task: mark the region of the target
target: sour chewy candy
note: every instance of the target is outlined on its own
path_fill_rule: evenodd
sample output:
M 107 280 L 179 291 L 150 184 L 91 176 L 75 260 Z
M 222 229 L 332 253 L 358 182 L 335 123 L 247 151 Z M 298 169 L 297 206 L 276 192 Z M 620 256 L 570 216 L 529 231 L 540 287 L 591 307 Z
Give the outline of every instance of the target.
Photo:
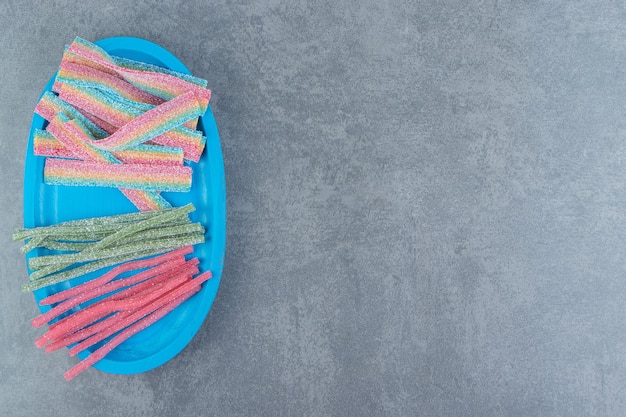
M 126 150 L 118 151 L 110 153 L 121 163 L 139 164 L 172 165 L 183 165 L 183 152 L 178 148 L 156 145 L 147 145 L 143 144 Z M 68 149 L 48 131 L 36 129 L 33 136 L 34 154 L 38 156 L 43 156 L 58 157 L 68 159 L 75 159 L 76 155 Z
M 17 230 L 13 236 L 14 240 L 28 239 L 35 240 L 36 244 L 30 245 L 29 250 L 41 245 L 45 245 L 46 240 L 70 243 L 90 242 L 86 247 L 78 252 L 31 258 L 29 262 L 31 282 L 22 288 L 26 291 L 30 291 L 88 273 L 111 265 L 165 252 L 185 246 L 204 242 L 204 229 L 200 226 L 194 231 L 184 229 L 189 222 L 187 215 L 194 209 L 192 204 L 174 209 L 157 211 L 67 222 L 54 226 Z M 169 234 L 147 241 L 134 241 L 127 238 L 140 238 L 142 233 L 149 233 L 153 229 L 157 229 L 165 227 Z M 85 233 L 85 226 L 89 226 L 89 234 Z
M 191 168 L 184 166 L 160 166 L 140 164 L 112 164 L 71 160 L 47 159 L 44 168 L 44 179 L 47 184 L 69 185 L 76 186 L 98 186 L 120 188 L 129 188 L 145 190 L 186 192 L 190 190 L 191 184 Z
M 116 347 L 134 335 L 155 323 L 173 310 L 198 291 L 199 291 L 199 284 L 193 288 L 193 289 L 173 300 L 164 306 L 160 308 L 145 318 L 131 325 L 85 359 L 76 365 L 63 375 L 69 381 L 88 368 L 102 359 Z
M 157 105 L 162 103 L 164 99 L 153 95 L 127 82 L 121 78 L 100 70 L 84 65 L 68 62 L 62 62 L 58 73 L 56 77 L 55 82 L 88 87 L 92 87 L 100 89 L 130 100 Z
M 176 76 L 171 73 L 134 69 L 117 65 L 113 58 L 101 48 L 92 43 L 80 38 L 76 38 L 69 47 L 68 51 L 87 59 L 121 76 L 129 82 L 150 93 L 167 100 L 190 91 L 196 95 L 204 112 L 207 108 L 210 97 L 210 90 L 200 85 L 188 81 L 187 77 L 182 77 Z M 203 84 L 207 81 L 201 80 L 199 82 Z
M 207 109 L 210 94 L 205 81 L 192 76 L 110 55 L 95 45 L 78 38 L 66 49 L 53 89 L 59 96 L 46 91 L 35 110 L 49 122 L 45 129 L 34 131 L 33 147 L 36 154 L 45 157 L 44 178 L 48 184 L 112 186 L 120 189 L 143 213 L 80 220 L 28 230 L 17 230 L 13 239 L 25 239 L 24 253 L 38 247 L 53 252 L 29 258 L 30 282 L 22 288 L 26 291 L 34 290 L 110 266 L 116 267 L 97 278 L 42 300 L 42 305 L 53 304 L 53 308 L 33 320 L 34 327 L 49 323 L 49 330 L 35 342 L 48 351 L 75 344 L 70 350 L 71 356 L 101 341 L 106 343 L 64 375 L 69 379 L 99 360 L 129 337 L 160 319 L 199 290 L 201 284 L 212 276 L 208 271 L 192 278 L 199 273 L 197 257 L 186 262 L 185 255 L 191 253 L 192 245 L 204 242 L 204 227 L 189 221 L 190 205 L 173 210 L 159 193 L 163 191 L 188 191 L 191 186 L 191 170 L 182 160 L 197 162 L 204 148 L 205 137 L 194 129 L 198 119 Z
M 75 156 L 87 161 L 94 161 L 106 163 L 117 164 L 121 163 L 116 157 L 107 151 L 101 150 L 93 146 L 85 139 L 89 137 L 88 128 L 77 119 L 69 120 L 67 116 L 62 113 L 58 113 L 50 123 L 47 129 L 52 134 Z M 157 193 L 151 190 L 140 190 L 125 188 L 120 188 L 120 191 L 137 207 L 141 210 L 154 210 L 158 209 L 169 208 L 170 204 Z
M 97 89 L 79 86 L 67 85 L 61 85 L 58 91 L 61 99 L 79 109 L 91 119 L 96 120 L 96 124 L 107 123 L 104 129 L 113 135 L 121 128 L 146 112 L 155 108 L 151 104 L 142 109 L 135 108 L 103 93 Z M 161 145 L 181 148 L 186 159 L 197 163 L 202 153 L 206 140 L 200 132 L 189 129 L 181 125 L 163 131 L 149 140 Z
M 206 141 L 201 133 L 184 128 L 184 122 L 195 126 L 195 121 L 206 109 L 210 93 L 204 80 L 166 70 L 158 71 L 156 67 L 110 56 L 100 48 L 82 39 L 78 39 L 65 52 L 53 88 L 63 93 L 62 99 L 49 92 L 45 92 L 35 110 L 50 122 L 48 129 L 60 143 L 53 142 L 39 133 L 34 139 L 34 149 L 38 155 L 131 166 L 123 168 L 111 168 L 108 179 L 102 178 L 103 171 L 95 172 L 93 166 L 65 166 L 63 172 L 54 162 L 47 165 L 57 169 L 48 179 L 52 184 L 84 184 L 110 186 L 117 183 L 121 191 L 139 210 L 152 210 L 166 208 L 170 205 L 158 192 L 189 189 L 187 185 L 181 186 L 180 176 L 163 189 L 155 189 L 154 181 L 138 186 L 139 181 L 130 181 L 131 176 L 137 179 L 133 165 L 179 165 L 178 152 L 166 151 L 175 148 L 181 149 L 184 158 L 198 162 Z M 124 73 L 132 79 L 150 79 L 155 76 L 172 84 L 164 90 L 171 91 L 160 97 L 142 88 L 146 82 L 138 82 L 139 88 L 126 80 Z M 73 181 L 70 176 L 77 175 L 84 169 L 91 177 Z M 107 97 L 113 97 L 108 101 L 85 100 L 85 97 Z M 154 178 L 155 168 L 145 168 L 146 173 Z M 190 179 L 188 172 L 175 169 L 176 175 L 184 175 Z M 160 151 L 155 145 L 143 143 L 154 143 L 165 148 Z M 95 91 L 86 96 L 84 91 Z

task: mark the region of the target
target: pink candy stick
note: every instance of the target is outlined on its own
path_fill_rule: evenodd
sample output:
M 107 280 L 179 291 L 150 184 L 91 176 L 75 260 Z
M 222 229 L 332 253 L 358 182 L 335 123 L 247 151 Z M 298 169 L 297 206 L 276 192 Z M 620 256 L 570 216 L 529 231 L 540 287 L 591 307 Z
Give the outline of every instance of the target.
M 199 260 L 195 257 L 184 263 L 179 269 L 167 271 L 162 273 L 150 280 L 139 283 L 124 290 L 111 295 L 108 299 L 113 301 L 124 300 L 140 295 L 146 294 L 155 286 L 176 278 L 182 276 L 191 276 L 198 271 L 197 265 L 199 264 Z
M 34 327 L 39 327 L 55 318 L 74 307 L 85 302 L 97 297 L 111 292 L 124 287 L 134 285 L 142 281 L 147 280 L 164 272 L 169 271 L 185 263 L 183 256 L 158 265 L 129 277 L 110 282 L 103 286 L 97 287 L 81 293 L 64 301 L 46 312 L 33 319 L 31 322 Z
M 130 309 L 119 311 L 110 316 L 105 319 L 90 325 L 56 340 L 46 346 L 46 352 L 50 352 L 77 342 L 84 341 L 69 351 L 71 356 L 117 332 L 121 329 L 117 324 L 132 314 L 143 303 L 147 303 L 151 305 L 158 301 L 150 302 L 154 297 L 145 297 L 137 300 L 137 297 L 133 297 L 133 302 L 136 302 L 137 306 L 134 310 Z M 191 274 L 183 274 L 171 282 L 168 288 L 172 288 L 189 279 L 197 269 L 191 271 Z M 139 288 L 142 284 L 135 286 Z M 151 282 L 147 284 L 153 285 Z M 143 290 L 145 292 L 145 284 Z M 119 297 L 111 297 L 116 299 Z M 163 293 L 163 290 L 158 293 Z
M 176 278 L 181 275 L 196 273 L 198 264 L 197 257 L 180 265 L 179 268 L 170 268 L 140 282 L 133 285 L 128 286 L 122 290 L 110 295 L 106 298 L 54 323 L 49 326 L 49 330 L 57 331 L 56 328 L 73 328 L 78 326 L 84 318 L 89 316 L 100 310 L 104 310 L 111 308 L 123 309 L 124 305 L 122 302 L 133 297 L 146 295 L 152 291 L 160 288 L 165 283 Z M 117 283 L 115 282 L 107 284 L 108 285 Z
M 116 315 L 110 326 L 98 333 L 91 336 L 69 350 L 70 356 L 73 356 L 115 333 L 140 319 L 171 301 L 173 299 L 199 285 L 194 278 L 192 280 L 190 275 L 185 280 L 177 282 L 175 286 L 171 286 L 169 292 L 163 293 L 158 299 L 141 299 L 137 301 L 133 307 L 120 314 Z
M 90 366 L 102 359 L 116 347 L 129 338 L 158 321 L 185 301 L 198 291 L 201 287 L 197 287 L 177 299 L 172 300 L 171 302 L 140 321 L 132 325 L 120 333 L 99 349 L 80 362 L 64 374 L 65 379 L 69 381 L 85 370 Z
M 106 329 L 110 326 L 118 322 L 123 317 L 130 315 L 130 312 L 117 312 L 117 313 L 87 327 L 85 327 L 75 332 L 53 341 L 44 347 L 47 354 L 85 339 Z
M 193 246 L 185 246 L 185 247 L 174 250 L 167 253 L 146 259 L 128 262 L 120 265 L 112 269 L 103 275 L 97 278 L 79 285 L 49 296 L 40 301 L 40 305 L 47 305 L 59 302 L 78 295 L 82 293 L 104 285 L 111 281 L 121 274 L 139 269 L 152 267 L 169 261 L 175 259 L 180 256 L 184 256 L 193 252 Z
M 48 331 L 34 342 L 37 347 L 41 347 L 50 342 L 56 340 L 74 332 L 109 315 L 118 311 L 128 310 L 134 305 L 148 303 L 174 288 L 197 272 L 197 267 L 186 267 L 180 271 L 172 274 L 162 274 L 158 277 L 156 277 L 150 282 L 138 285 L 142 287 L 143 291 L 137 294 L 134 286 L 102 301 L 90 306 L 59 321 L 50 326 Z M 127 297 L 129 291 L 133 296 Z M 158 279 L 158 283 L 153 281 Z

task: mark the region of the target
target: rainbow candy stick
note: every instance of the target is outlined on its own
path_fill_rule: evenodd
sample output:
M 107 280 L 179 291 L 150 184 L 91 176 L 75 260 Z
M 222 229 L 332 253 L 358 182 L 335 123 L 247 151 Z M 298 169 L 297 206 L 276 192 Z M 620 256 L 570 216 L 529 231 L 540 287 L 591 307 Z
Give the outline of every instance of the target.
M 188 81 L 206 89 L 207 81 L 193 76 L 189 74 L 180 73 L 165 68 L 120 57 L 113 56 L 109 56 L 113 63 L 125 68 L 140 71 L 149 71 L 168 74 L 182 79 Z M 61 64 L 73 64 L 91 68 L 96 71 L 119 79 L 126 82 L 124 78 L 114 70 L 101 65 L 91 60 L 76 54 L 69 51 L 69 46 L 66 46 L 63 56 Z M 196 129 L 197 125 L 198 119 L 193 119 L 183 124 L 191 129 Z M 52 90 L 58 92 L 61 87 L 61 82 L 55 80 Z M 150 93 L 143 91 L 147 94 Z
M 101 93 L 100 90 L 69 84 L 61 83 L 58 90 L 59 98 L 70 105 L 80 109 L 108 123 L 115 128 L 115 131 L 138 115 L 132 113 L 118 104 L 108 96 Z
M 80 87 L 94 88 L 107 95 L 111 95 L 114 101 L 121 101 L 122 103 L 138 110 L 142 113 L 150 109 L 156 105 L 163 103 L 165 100 L 140 89 L 129 83 L 122 78 L 89 66 L 75 63 L 62 61 L 53 86 L 53 91 L 58 93 L 61 89 L 63 84 L 67 84 Z M 187 121 L 184 125 L 191 129 L 196 129 L 197 123 L 197 119 Z
M 145 113 L 146 111 L 127 106 L 96 89 L 62 84 L 60 90 L 60 98 L 77 108 L 102 120 L 118 128 L 122 127 L 126 124 Z M 197 161 L 202 153 L 206 139 L 203 136 L 201 132 L 189 129 L 182 126 L 176 126 L 172 129 L 164 132 L 153 139 L 155 142 L 176 147 L 177 142 L 183 150 L 186 159 Z M 143 105 L 153 111 L 156 107 L 149 105 Z M 167 106 L 166 102 L 160 106 Z
M 95 186 L 138 189 L 142 190 L 188 192 L 191 188 L 191 168 L 184 166 L 165 166 L 134 164 L 114 164 L 49 158 L 45 160 L 44 171 L 44 180 L 47 184 L 56 185 L 85 186 Z
M 78 37 L 68 46 L 68 51 L 92 61 L 101 66 L 114 71 L 132 84 L 145 91 L 162 98 L 168 100 L 190 91 L 194 93 L 200 104 L 203 113 L 207 110 L 211 92 L 207 88 L 191 82 L 181 77 L 173 75 L 169 73 L 143 70 L 129 68 L 118 65 L 112 57 L 101 48 L 94 44 Z
M 169 165 L 183 165 L 183 153 L 181 149 L 167 146 L 145 144 L 141 144 L 131 148 L 113 152 L 113 155 L 123 163 L 134 164 L 146 164 Z
M 101 149 L 110 150 L 116 150 L 125 149 L 150 140 L 180 125 L 186 121 L 201 115 L 202 111 L 198 102 L 192 92 L 188 92 L 172 99 L 140 115 L 124 125 L 117 131 L 108 137 L 104 139 L 93 141 L 94 145 Z
M 77 108 L 77 112 L 78 111 L 100 128 L 104 131 L 109 135 L 117 131 L 117 127 L 116 127 L 109 123 L 99 118 L 80 108 Z
M 133 101 L 155 105 L 161 104 L 164 100 L 145 91 L 140 89 L 120 78 L 103 71 L 84 65 L 62 61 L 54 83 L 63 83 L 80 86 L 97 88 L 101 90 Z
M 76 119 L 61 124 L 61 120 L 67 117 L 59 113 L 51 122 L 48 126 L 48 131 L 53 135 L 75 156 L 81 159 L 105 163 L 118 164 L 121 162 L 108 152 L 99 149 L 91 145 L 85 139 L 89 137 L 89 133 L 85 127 L 81 125 Z M 146 190 L 140 190 L 121 188 L 120 190 L 140 211 L 147 211 L 172 207 L 164 198 L 154 191 Z
M 183 165 L 183 155 L 181 149 L 158 145 L 141 144 L 133 148 L 110 153 L 121 163 L 140 164 Z M 36 129 L 33 136 L 34 152 L 36 156 L 56 157 L 70 159 L 77 159 L 76 155 L 68 149 L 49 132 L 44 130 Z
M 60 158 L 73 159 L 77 157 L 69 150 L 50 133 L 44 130 L 36 129 L 33 135 L 33 149 L 36 156 L 58 157 Z
M 111 69 L 97 63 L 92 60 L 72 52 L 69 49 L 69 45 L 66 45 L 64 51 L 61 62 L 68 62 L 90 67 L 118 78 L 123 79 L 117 72 Z
M 122 68 L 139 71 L 147 71 L 168 74 L 197 85 L 201 87 L 206 88 L 209 83 L 205 80 L 192 75 L 171 70 L 167 68 L 143 62 L 117 56 L 109 55 L 105 52 L 112 64 Z M 116 77 L 120 79 L 125 79 L 116 70 L 99 64 L 92 60 L 72 52 L 69 49 L 69 45 L 66 45 L 62 58 L 62 62 L 72 63 L 89 67 Z M 83 39 L 82 42 L 91 43 Z M 97 48 L 96 44 L 92 44 Z
M 59 90 L 60 98 L 82 111 L 115 127 L 112 133 L 146 112 L 147 111 L 127 106 L 96 89 L 70 85 L 62 84 Z M 201 156 L 207 139 L 198 131 L 189 129 L 182 126 L 177 126 L 155 137 L 151 141 L 162 145 L 182 148 L 185 159 L 197 162 Z M 153 110 L 155 106 L 145 105 L 144 109 Z
M 34 111 L 45 119 L 50 121 L 59 113 L 63 113 L 70 118 L 79 120 L 88 127 L 88 129 L 95 138 L 100 139 L 108 136 L 108 133 L 92 122 L 72 106 L 55 95 L 52 92 L 46 91 L 36 106 Z
M 206 88 L 208 84 L 207 80 L 188 74 L 177 72 L 164 67 L 130 59 L 117 56 L 109 56 L 116 65 L 123 68 L 141 71 L 150 71 L 172 75 L 195 84 L 201 87 Z
M 117 164 L 121 162 L 106 151 L 101 150 L 84 141 L 79 139 L 79 136 L 88 135 L 76 121 L 76 119 L 70 121 L 68 117 L 61 113 L 59 113 L 52 119 L 47 127 L 47 131 L 50 133 L 76 157 L 79 159 L 90 161 L 96 161 L 106 163 Z

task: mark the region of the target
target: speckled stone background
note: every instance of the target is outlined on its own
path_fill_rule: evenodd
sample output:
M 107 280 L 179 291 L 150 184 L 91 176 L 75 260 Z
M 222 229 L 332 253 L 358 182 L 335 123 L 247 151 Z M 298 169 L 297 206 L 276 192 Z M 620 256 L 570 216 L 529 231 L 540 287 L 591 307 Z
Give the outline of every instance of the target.
M 0 213 L 0 416 L 622 416 L 626 414 L 626 189 L 626 8 L 615 1 L 356 1 L 45 1 L 0 1 Z M 32 296 L 19 292 L 26 275 L 23 259 L 9 234 L 22 223 L 22 173 L 29 124 L 39 93 L 58 65 L 63 47 L 77 35 L 91 40 L 118 35 L 143 37 L 167 47 L 213 88 L 212 106 L 220 132 L 225 160 L 228 200 L 228 245 L 222 285 L 212 311 L 196 338 L 179 356 L 156 370 L 133 376 L 108 375 L 92 369 L 68 384 L 61 375 L 76 362 L 64 352 L 47 355 L 32 345 L 40 332 L 28 324 L 37 311 Z

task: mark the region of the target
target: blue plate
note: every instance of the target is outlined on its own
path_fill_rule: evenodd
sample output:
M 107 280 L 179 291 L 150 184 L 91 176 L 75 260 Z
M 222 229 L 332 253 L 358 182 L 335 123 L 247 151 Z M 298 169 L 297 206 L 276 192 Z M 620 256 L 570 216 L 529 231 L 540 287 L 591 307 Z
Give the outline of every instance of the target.
M 225 247 L 226 208 L 224 166 L 218 132 L 210 106 L 197 126 L 207 137 L 206 148 L 199 163 L 190 163 L 193 169 L 192 188 L 189 193 L 162 193 L 164 197 L 176 207 L 192 202 L 197 210 L 191 214 L 191 221 L 202 223 L 206 229 L 206 243 L 195 246 L 194 255 L 199 258 L 201 271 L 212 270 L 213 277 L 203 285 L 201 291 L 156 323 L 121 344 L 94 366 L 101 371 L 119 374 L 131 374 L 144 372 L 161 365 L 170 360 L 188 344 L 200 328 L 210 309 L 218 289 L 223 268 Z M 26 155 L 24 181 L 24 227 L 33 227 L 49 225 L 69 220 L 133 212 L 138 210 L 116 189 L 96 187 L 75 187 L 46 185 L 43 181 L 44 158 L 33 155 L 33 133 L 36 128 L 45 128 L 47 121 L 35 114 L 32 121 Z M 94 42 L 111 54 L 157 65 L 184 73 L 191 73 L 173 54 L 158 45 L 143 39 L 128 37 L 113 37 Z M 38 306 L 40 300 L 52 294 L 98 276 L 106 269 L 72 280 L 35 291 L 34 296 Z M 43 250 L 38 249 L 28 254 L 26 259 L 43 254 Z M 85 359 L 98 345 L 91 350 L 82 352 L 79 357 Z M 46 86 L 44 91 L 51 90 L 54 76 Z M 49 310 L 49 306 L 39 306 L 42 312 Z

